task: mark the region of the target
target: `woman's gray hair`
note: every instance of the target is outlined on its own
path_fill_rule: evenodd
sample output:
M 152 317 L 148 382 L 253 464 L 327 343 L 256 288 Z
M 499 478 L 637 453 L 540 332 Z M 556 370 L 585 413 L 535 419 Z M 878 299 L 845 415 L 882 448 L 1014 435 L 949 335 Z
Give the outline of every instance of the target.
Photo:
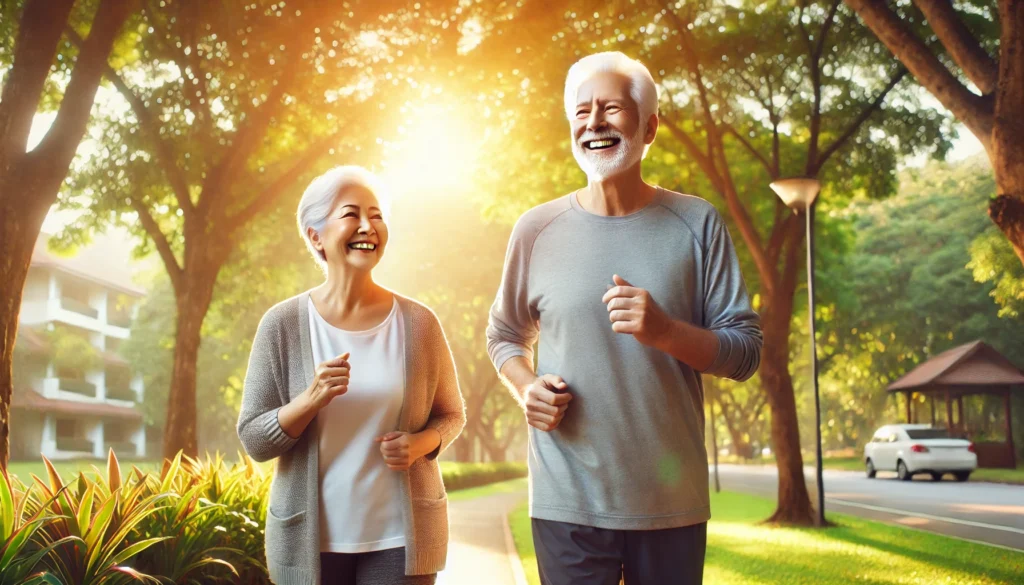
M 593 54 L 582 58 L 570 68 L 565 82 L 564 103 L 567 119 L 571 120 L 575 117 L 579 88 L 596 74 L 603 72 L 612 72 L 624 75 L 631 80 L 630 95 L 637 104 L 642 126 L 645 130 L 650 116 L 658 113 L 659 102 L 657 85 L 646 66 L 620 52 L 612 51 Z
M 362 187 L 374 194 L 378 201 L 385 220 L 389 217 L 390 205 L 387 192 L 380 180 L 371 171 L 359 166 L 347 165 L 335 167 L 314 179 L 304 191 L 297 209 L 297 222 L 300 233 L 314 259 L 322 268 L 326 268 L 326 257 L 322 252 L 315 249 L 309 237 L 308 228 L 312 228 L 319 233 L 323 228 L 338 197 L 347 187 Z

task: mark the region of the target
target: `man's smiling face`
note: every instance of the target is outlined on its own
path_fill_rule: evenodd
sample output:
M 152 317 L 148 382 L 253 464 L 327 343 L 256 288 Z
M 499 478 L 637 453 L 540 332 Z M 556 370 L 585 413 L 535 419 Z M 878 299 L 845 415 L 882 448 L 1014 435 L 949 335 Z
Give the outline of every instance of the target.
M 643 158 L 645 126 L 640 118 L 638 105 L 630 94 L 631 80 L 627 76 L 612 72 L 602 72 L 594 75 L 579 87 L 574 115 L 570 121 L 572 137 L 572 148 L 575 159 L 591 180 L 601 180 L 620 174 L 639 162 Z

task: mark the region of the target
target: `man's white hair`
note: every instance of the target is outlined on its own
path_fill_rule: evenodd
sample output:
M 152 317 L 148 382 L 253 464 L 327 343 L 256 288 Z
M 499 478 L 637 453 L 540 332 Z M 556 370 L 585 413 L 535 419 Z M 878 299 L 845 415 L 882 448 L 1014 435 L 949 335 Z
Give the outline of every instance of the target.
M 571 120 L 575 118 L 575 113 L 578 102 L 578 94 L 580 87 L 597 73 L 610 72 L 622 74 L 630 79 L 630 96 L 637 104 L 642 126 L 645 132 L 650 116 L 658 113 L 658 90 L 653 78 L 646 66 L 620 52 L 599 52 L 582 58 L 569 69 L 565 84 L 564 103 L 567 119 Z
M 312 256 L 322 269 L 326 269 L 326 258 L 323 252 L 315 249 L 308 233 L 310 227 L 319 232 L 323 229 L 340 193 L 351 187 L 362 187 L 374 194 L 378 201 L 383 215 L 387 219 L 389 215 L 389 203 L 386 190 L 377 177 L 370 171 L 360 166 L 348 165 L 335 167 L 314 179 L 305 190 L 298 205 L 297 214 L 298 228 Z

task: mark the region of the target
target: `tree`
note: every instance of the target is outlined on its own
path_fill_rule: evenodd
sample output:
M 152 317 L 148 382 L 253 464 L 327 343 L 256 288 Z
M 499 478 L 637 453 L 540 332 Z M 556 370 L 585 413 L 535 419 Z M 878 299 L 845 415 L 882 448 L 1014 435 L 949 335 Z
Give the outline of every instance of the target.
M 126 102 L 125 112 L 102 120 L 103 148 L 75 180 L 66 205 L 86 207 L 90 210 L 69 237 L 74 238 L 112 223 L 128 227 L 143 242 L 140 253 L 156 250 L 166 269 L 176 298 L 175 344 L 163 450 L 165 455 L 196 453 L 196 367 L 203 321 L 209 309 L 221 270 L 253 221 L 271 212 L 284 198 L 296 196 L 307 179 L 330 162 L 330 155 L 346 153 L 340 163 L 366 164 L 381 118 L 408 88 L 417 88 L 415 76 L 423 70 L 422 56 L 409 47 L 429 35 L 433 20 L 399 2 L 362 2 L 352 6 L 310 1 L 281 4 L 267 0 L 249 5 L 164 0 L 159 8 L 148 1 L 142 13 L 144 25 L 138 41 L 139 62 L 131 72 L 104 71 Z
M 993 11 L 989 2 L 964 2 L 955 7 L 950 0 L 918 0 L 891 8 L 885 0 L 845 0 L 866 24 L 927 90 L 977 137 L 985 148 L 994 169 L 997 194 L 989 205 L 988 214 L 1012 245 L 1020 261 L 1024 265 L 1024 140 L 1024 119 L 1018 113 L 1024 98 L 1024 5 L 1020 0 L 998 0 L 998 11 Z M 926 21 L 928 28 L 913 25 Z
M 54 202 L 87 126 L 94 98 L 106 63 L 121 28 L 131 12 L 131 0 L 101 0 L 90 15 L 93 4 L 75 6 L 74 0 L 27 0 L 0 6 L 4 18 L 0 28 L 7 28 L 0 55 L 0 62 L 10 67 L 5 73 L 0 101 L 0 248 L 0 280 L 5 284 L 0 299 L 0 462 L 0 468 L 7 468 L 13 351 L 16 340 L 22 293 L 34 246 L 44 218 Z M 41 108 L 57 110 L 52 125 L 38 145 L 28 151 L 28 142 L 34 116 Z M 78 52 L 61 51 L 61 59 L 55 63 L 62 37 L 72 26 L 89 29 L 87 36 Z M 15 38 L 13 47 L 8 46 L 8 38 Z M 17 21 L 17 31 L 11 30 Z

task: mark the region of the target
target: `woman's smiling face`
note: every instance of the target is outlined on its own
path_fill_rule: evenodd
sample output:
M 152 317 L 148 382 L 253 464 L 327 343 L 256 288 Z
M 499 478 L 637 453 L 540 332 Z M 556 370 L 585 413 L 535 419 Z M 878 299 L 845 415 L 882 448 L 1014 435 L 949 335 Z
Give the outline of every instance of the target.
M 321 230 L 317 232 L 311 228 L 310 238 L 315 248 L 325 255 L 328 268 L 349 268 L 370 271 L 378 264 L 383 255 L 388 239 L 388 231 L 379 202 L 374 194 L 367 188 L 360 186 L 350 186 L 343 189 L 336 198 L 333 206 Z

